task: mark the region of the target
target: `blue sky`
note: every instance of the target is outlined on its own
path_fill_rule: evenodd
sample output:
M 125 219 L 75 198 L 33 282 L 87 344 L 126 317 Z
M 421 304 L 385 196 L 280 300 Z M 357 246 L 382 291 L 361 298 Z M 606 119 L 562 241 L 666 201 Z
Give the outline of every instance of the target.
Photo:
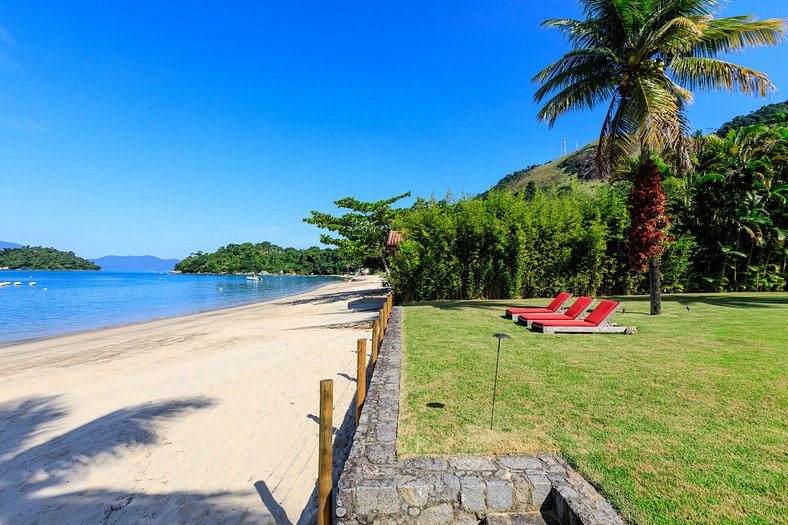
M 196 250 L 211 251 L 229 242 L 264 241 L 301 248 L 318 243 L 319 230 L 300 221 L 311 209 L 332 210 L 331 202 L 347 194 L 373 201 L 410 190 L 421 196 L 482 192 L 511 171 L 558 157 L 565 136 L 570 150 L 595 138 L 601 122 L 600 114 L 584 113 L 566 117 L 552 130 L 536 122 L 531 76 L 567 50 L 559 34 L 537 27 L 546 18 L 580 16 L 576 2 L 480 1 L 422 2 L 238 2 L 222 5 L 214 2 L 5 1 L 0 12 L 0 240 L 70 249 L 85 257 L 132 254 L 182 258 Z M 689 114 L 695 129 L 715 128 L 730 117 L 788 98 L 788 45 L 779 48 L 749 51 L 735 57 L 738 62 L 768 72 L 780 92 L 766 101 L 729 94 L 699 94 Z M 788 16 L 785 0 L 733 0 L 724 15 L 752 13 L 764 18 Z

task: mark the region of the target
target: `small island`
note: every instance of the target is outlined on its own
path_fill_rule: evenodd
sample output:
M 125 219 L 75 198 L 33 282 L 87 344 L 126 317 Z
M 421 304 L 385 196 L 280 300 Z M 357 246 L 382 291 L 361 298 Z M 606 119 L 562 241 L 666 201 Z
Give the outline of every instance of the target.
M 66 252 L 52 248 L 39 246 L 35 247 L 26 246 L 19 248 L 7 248 L 0 251 L 0 268 L 12 270 L 84 270 L 95 271 L 100 270 L 100 266 L 78 256 L 73 251 Z
M 205 273 L 224 274 L 257 273 L 311 275 L 336 275 L 347 271 L 348 263 L 335 249 L 323 249 L 315 247 L 300 249 L 290 247 L 284 248 L 268 242 L 263 242 L 255 244 L 248 242 L 240 244 L 228 244 L 211 253 L 196 252 L 175 265 L 175 270 L 184 273 Z

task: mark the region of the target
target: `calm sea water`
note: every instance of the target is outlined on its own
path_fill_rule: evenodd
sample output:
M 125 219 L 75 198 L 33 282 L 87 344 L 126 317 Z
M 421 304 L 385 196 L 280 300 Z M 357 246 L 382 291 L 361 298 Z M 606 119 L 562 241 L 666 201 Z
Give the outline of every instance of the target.
M 23 285 L 0 287 L 0 345 L 31 339 L 137 322 L 256 302 L 301 293 L 338 280 L 336 277 L 286 276 L 262 276 L 260 281 L 247 281 L 244 276 L 108 272 L 28 271 L 0 271 L 0 281 L 20 281 Z M 37 282 L 37 286 L 28 286 L 31 281 Z

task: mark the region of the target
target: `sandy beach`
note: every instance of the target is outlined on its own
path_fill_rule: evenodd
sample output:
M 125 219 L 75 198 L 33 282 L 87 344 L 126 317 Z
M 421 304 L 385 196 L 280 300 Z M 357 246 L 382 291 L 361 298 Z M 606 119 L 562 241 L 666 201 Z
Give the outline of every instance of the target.
M 0 524 L 273 523 L 310 522 L 311 515 L 307 503 L 314 489 L 317 469 L 319 379 L 334 379 L 334 426 L 339 428 L 355 393 L 356 339 L 371 337 L 365 325 L 377 316 L 375 301 L 368 298 L 383 294 L 379 277 L 331 284 L 311 292 L 263 303 L 37 341 L 0 349 Z

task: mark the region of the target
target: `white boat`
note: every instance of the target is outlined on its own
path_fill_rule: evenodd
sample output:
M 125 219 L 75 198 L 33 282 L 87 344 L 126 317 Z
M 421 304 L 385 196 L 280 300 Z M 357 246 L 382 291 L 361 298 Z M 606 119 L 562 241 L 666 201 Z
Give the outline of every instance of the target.
M 250 281 L 259 281 L 261 280 L 260 276 L 255 273 L 256 274 L 248 275 L 247 274 L 246 279 Z

